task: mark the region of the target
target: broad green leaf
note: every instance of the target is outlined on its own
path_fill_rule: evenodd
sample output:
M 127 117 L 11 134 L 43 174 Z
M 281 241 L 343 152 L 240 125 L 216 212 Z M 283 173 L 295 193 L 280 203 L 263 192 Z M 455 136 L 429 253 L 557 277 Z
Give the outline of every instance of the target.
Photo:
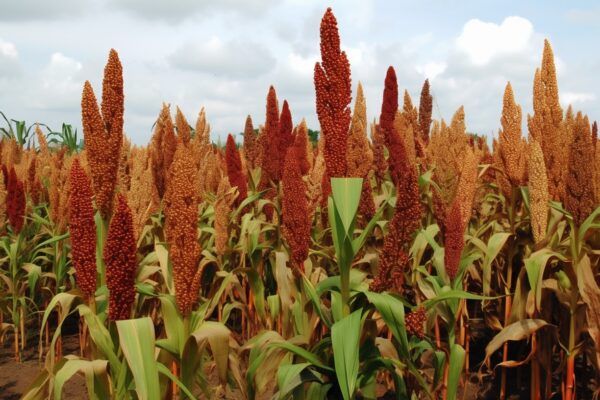
M 94 388 L 94 375 L 106 375 L 108 363 L 106 360 L 92 360 L 94 361 L 85 360 L 70 356 L 68 356 L 65 363 L 58 369 L 54 378 L 54 384 L 53 391 L 55 400 L 62 400 L 62 389 L 65 383 L 76 373 L 82 371 L 86 377 L 86 381 L 88 392 L 88 397 L 101 400 L 98 396 L 94 396 L 94 392 L 98 392 Z M 108 388 L 102 392 L 108 393 Z
M 283 399 L 289 394 L 297 387 L 303 383 L 300 373 L 309 366 L 312 364 L 308 363 L 300 363 L 298 364 L 284 365 L 280 366 L 277 375 L 277 383 L 279 390 L 279 399 Z
M 119 365 L 121 364 L 115 352 L 115 345 L 113 344 L 111 336 L 104 324 L 94 312 L 87 306 L 82 304 L 78 306 L 79 314 L 84 317 L 86 323 L 92 340 L 98 348 L 103 356 L 107 358 L 113 371 L 118 369 Z
M 119 337 L 120 347 L 126 359 L 135 381 L 135 390 L 139 399 L 160 400 L 160 391 L 157 364 L 154 355 L 155 344 L 154 327 L 152 321 L 149 317 L 136 319 L 122 320 L 116 322 Z
M 409 348 L 405 325 L 404 305 L 401 301 L 390 295 L 385 293 L 365 292 L 367 297 L 381 315 L 386 324 L 400 345 L 400 353 L 403 359 L 409 358 Z
M 457 391 L 460 381 L 460 377 L 463 369 L 465 357 L 465 350 L 458 344 L 452 344 L 450 350 L 449 367 L 448 376 L 447 399 L 450 400 L 456 400 L 457 396 Z
M 335 370 L 338 381 L 344 400 L 350 400 L 354 398 L 354 393 L 358 377 L 359 359 L 359 351 L 361 328 L 362 310 L 357 310 L 340 321 L 333 324 L 331 330 L 331 335 L 334 358 Z
M 332 195 L 336 209 L 339 214 L 345 232 L 349 234 L 358 209 L 362 187 L 362 178 L 331 178 L 331 183 Z

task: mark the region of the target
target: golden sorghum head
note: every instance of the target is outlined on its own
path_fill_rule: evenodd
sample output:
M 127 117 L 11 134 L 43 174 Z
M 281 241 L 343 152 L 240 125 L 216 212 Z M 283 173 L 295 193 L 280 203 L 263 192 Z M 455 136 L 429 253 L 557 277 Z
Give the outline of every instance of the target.
M 479 160 L 470 147 L 465 152 L 465 157 L 462 161 L 463 165 L 456 192 L 455 200 L 456 198 L 460 206 L 461 222 L 463 227 L 467 227 L 471 216 L 475 195 L 477 188 L 478 168 Z
M 85 146 L 88 154 L 88 161 L 90 166 L 96 206 L 105 220 L 110 216 L 112 209 L 112 203 L 117 180 L 120 151 L 123 139 L 123 122 L 124 102 L 122 68 L 116 51 L 111 49 L 108 62 L 104 71 L 101 114 L 91 85 L 89 81 L 85 81 L 82 97 L 82 120 Z
M 411 118 L 410 114 L 405 112 L 400 112 L 398 111 L 394 120 L 394 128 L 397 133 L 400 137 L 403 142 L 406 153 L 407 160 L 410 165 L 416 166 L 416 151 L 415 138 L 413 132 L 413 127 L 411 123 L 409 118 Z
M 539 243 L 546 235 L 549 206 L 548 205 L 549 199 L 547 174 L 542 149 L 538 142 L 532 137 L 529 144 L 528 151 L 528 173 L 530 201 L 530 214 L 532 230 L 535 242 Z
M 312 168 L 308 175 L 307 186 L 308 211 L 311 221 L 315 214 L 317 206 L 321 203 L 323 199 L 322 184 L 323 178 L 325 175 L 325 160 L 322 148 L 319 148 Z M 323 143 L 324 138 L 319 138 L 319 143 Z
M 198 266 L 200 255 L 200 247 L 198 243 L 198 202 L 197 190 L 193 183 L 197 181 L 197 171 L 192 158 L 191 150 L 181 142 L 177 147 L 169 173 L 167 191 L 165 195 L 165 227 L 167 239 L 170 245 L 170 257 L 172 262 L 177 304 L 180 311 L 183 315 L 189 315 L 197 299 L 200 280 L 200 272 Z
M 526 176 L 526 143 L 522 137 L 521 132 L 522 116 L 521 107 L 515 103 L 512 87 L 509 81 L 506 86 L 504 95 L 501 121 L 502 127 L 499 137 L 499 155 L 502 162 L 502 167 L 511 184 L 516 187 L 524 185 Z
M 202 163 L 207 153 L 212 151 L 212 147 L 210 139 L 210 126 L 206 120 L 206 114 L 204 108 L 201 108 L 196 121 L 195 131 L 195 135 L 192 141 L 192 150 L 193 156 L 197 169 L 200 169 Z
M 190 143 L 191 137 L 191 128 L 184 115 L 178 106 L 176 109 L 176 118 L 177 136 L 180 141 L 187 145 Z
M 545 102 L 548 114 L 543 118 L 548 120 L 555 126 L 559 125 L 563 118 L 563 111 L 560 105 L 559 98 L 559 94 L 553 51 L 549 41 L 545 38 L 540 76 L 543 85 Z
M 131 177 L 130 187 L 127 193 L 127 200 L 132 212 L 135 236 L 138 239 L 150 215 L 158 209 L 160 201 L 153 179 L 150 156 L 150 150 L 147 148 L 140 148 L 134 147 L 131 151 L 131 158 L 132 162 L 130 171 Z
M 373 153 L 370 148 L 367 136 L 367 126 L 366 103 L 362 86 L 359 81 L 357 90 L 357 94 L 349 132 L 347 147 L 347 170 L 348 176 L 355 177 L 359 177 L 363 178 L 369 174 L 373 160 Z
M 595 208 L 594 183 L 594 152 L 589 122 L 579 111 L 575 120 L 574 129 L 574 140 L 570 147 L 569 154 L 568 171 L 566 181 L 565 207 L 572 214 L 575 225 L 579 227 Z

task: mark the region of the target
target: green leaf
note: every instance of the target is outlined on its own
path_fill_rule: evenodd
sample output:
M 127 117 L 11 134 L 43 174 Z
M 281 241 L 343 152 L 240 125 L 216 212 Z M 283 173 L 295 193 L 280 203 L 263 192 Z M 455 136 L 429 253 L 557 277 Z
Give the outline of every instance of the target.
M 116 323 L 119 336 L 120 347 L 124 354 L 135 381 L 135 390 L 139 399 L 160 400 L 160 390 L 157 363 L 154 356 L 155 342 L 154 327 L 152 321 L 149 317 L 143 318 L 117 321 Z
M 465 350 L 458 344 L 452 344 L 450 351 L 449 366 L 448 376 L 447 399 L 450 400 L 456 400 L 457 396 L 457 391 L 459 384 L 460 378 L 464 364 L 465 356 Z
M 328 328 L 331 327 L 332 322 L 330 316 L 326 315 L 322 308 L 322 304 L 315 288 L 305 275 L 303 277 L 304 291 L 308 296 L 312 302 L 315 309 L 321 320 L 325 323 Z
M 171 370 L 161 363 L 157 363 L 157 366 L 158 372 L 166 376 L 172 381 L 176 383 L 182 391 L 186 394 L 189 399 L 193 400 L 197 399 L 196 398 L 189 390 L 171 371 Z
M 333 324 L 331 330 L 332 345 L 334 356 L 335 371 L 344 400 L 349 400 L 353 399 L 358 377 L 360 336 L 361 330 L 362 310 L 357 310 L 340 321 Z
M 585 235 L 589 229 L 591 229 L 594 225 L 594 221 L 596 218 L 600 213 L 600 207 L 598 207 L 586 218 L 579 228 L 578 237 L 581 238 L 585 237 Z
M 368 300 L 373 304 L 400 345 L 400 353 L 403 359 L 407 359 L 410 357 L 409 352 L 409 348 L 405 325 L 404 305 L 401 301 L 386 293 L 366 292 Z
M 542 288 L 542 283 L 545 269 L 548 262 L 552 257 L 556 257 L 562 260 L 566 259 L 558 253 L 552 251 L 548 248 L 544 248 L 530 255 L 524 262 L 531 290 L 534 294 L 535 304 L 536 310 L 541 310 Z
M 300 357 L 309 362 L 316 367 L 321 369 L 327 371 L 333 372 L 334 370 L 330 367 L 326 365 L 314 354 L 300 347 L 288 342 L 278 342 L 270 344 L 271 347 L 283 349 L 288 351 Z
M 362 188 L 362 178 L 331 178 L 332 197 L 344 228 L 344 231 L 349 234 L 351 230 L 359 205 Z
M 88 391 L 88 395 L 90 398 L 99 399 L 97 396 L 93 396 L 94 392 L 109 393 L 109 387 L 101 388 L 105 390 L 98 390 L 94 388 L 94 377 L 104 375 L 105 378 L 108 362 L 105 360 L 94 360 L 92 361 L 80 359 L 69 355 L 65 363 L 59 368 L 54 378 L 54 386 L 53 391 L 55 400 L 62 400 L 62 389 L 65 383 L 76 373 L 80 371 L 84 373 L 86 377 L 86 383 Z M 108 384 L 108 379 L 101 379 L 107 386 Z
M 425 300 L 422 304 L 426 309 L 430 309 L 436 304 L 442 301 L 453 299 L 482 300 L 491 300 L 499 298 L 500 296 L 493 297 L 489 296 L 484 296 L 478 295 L 461 290 L 451 289 L 452 290 L 447 290 L 437 294 L 436 297 L 429 299 Z
M 503 247 L 507 240 L 511 235 L 510 233 L 502 232 L 498 232 L 491 236 L 486 246 L 484 258 L 482 266 L 483 274 L 483 295 L 489 295 L 490 293 L 492 270 L 492 264 L 495 259 Z
M 306 368 L 312 364 L 308 363 L 300 363 L 298 364 L 284 365 L 280 366 L 277 375 L 277 383 L 279 390 L 279 399 L 283 399 L 289 394 L 297 387 L 303 383 L 300 373 Z

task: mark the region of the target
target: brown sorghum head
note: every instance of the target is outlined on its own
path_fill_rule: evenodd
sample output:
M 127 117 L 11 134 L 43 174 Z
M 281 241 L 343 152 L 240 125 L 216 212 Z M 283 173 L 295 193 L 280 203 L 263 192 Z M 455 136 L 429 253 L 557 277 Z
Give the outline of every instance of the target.
M 24 185 L 22 181 L 17 176 L 14 166 L 12 166 L 8 174 L 7 187 L 7 196 L 6 205 L 9 222 L 14 232 L 19 234 L 24 224 L 26 203 Z
M 429 139 L 430 128 L 432 119 L 432 97 L 430 93 L 430 86 L 429 81 L 427 78 L 424 83 L 421 91 L 419 107 L 418 122 L 420 137 L 423 143 L 428 143 Z
M 117 194 L 117 206 L 110 223 L 103 252 L 106 269 L 106 280 L 109 293 L 109 318 L 113 321 L 121 320 L 130 318 L 132 306 L 134 302 L 136 293 L 135 282 L 137 265 L 136 260 L 136 248 L 131 211 L 123 194 Z
M 117 182 L 117 173 L 119 166 L 120 151 L 123 139 L 123 121 L 124 103 L 122 67 L 116 52 L 111 48 L 108 62 L 104 71 L 101 114 L 93 90 L 89 81 L 85 81 L 82 97 L 82 122 L 84 134 L 84 140 L 91 172 L 96 205 L 104 219 L 108 219 L 112 210 L 112 203 Z
M 71 167 L 69 180 L 69 184 L 72 189 L 72 193 L 69 199 L 69 208 L 68 215 L 72 260 L 75 270 L 75 278 L 78 286 L 87 299 L 91 298 L 95 294 L 96 288 L 96 228 L 94 218 L 94 210 L 92 204 L 92 193 L 89 178 L 81 166 L 78 159 L 75 159 Z
M 290 146 L 287 152 L 283 174 L 282 183 L 283 188 L 282 207 L 282 215 L 283 223 L 282 232 L 290 248 L 292 265 L 296 268 L 304 271 L 304 261 L 308 258 L 311 224 L 306 196 L 306 185 L 303 180 L 297 150 L 294 146 Z
M 316 96 L 316 109 L 321 128 L 322 135 L 326 138 L 324 155 L 326 167 L 327 181 L 331 177 L 341 177 L 346 176 L 346 155 L 347 139 L 350 123 L 351 81 L 350 66 L 345 52 L 340 50 L 340 39 L 336 19 L 329 7 L 321 20 L 320 31 L 320 42 L 321 62 L 315 63 L 314 76 L 314 81 Z
M 243 146 L 249 170 L 254 169 L 257 165 L 259 153 L 260 151 L 258 147 L 258 138 L 254 131 L 252 120 L 250 115 L 248 115 L 245 122 Z
M 408 334 L 416 336 L 422 340 L 425 336 L 425 328 L 424 326 L 427 319 L 427 313 L 424 307 L 421 306 L 414 310 L 408 313 L 405 318 L 405 323 L 406 329 Z
M 445 234 L 444 238 L 445 254 L 444 259 L 446 271 L 450 279 L 453 280 L 456 276 L 458 272 L 461 258 L 462 251 L 464 246 L 464 227 L 461 214 L 461 205 L 459 201 L 455 200 L 447 215 L 445 225 Z
M 233 137 L 230 133 L 227 138 L 225 155 L 227 170 L 227 174 L 232 187 L 237 187 L 238 191 L 238 194 L 235 200 L 235 205 L 236 207 L 240 205 L 242 201 L 246 199 L 248 191 L 247 190 L 247 183 L 246 176 L 243 170 L 240 155 Z
M 270 181 L 278 182 L 280 177 L 279 160 L 278 156 L 268 156 L 279 149 L 279 111 L 275 88 L 270 86 L 267 98 L 265 126 L 261 135 L 262 154 L 267 156 L 263 156 L 261 162 L 261 189 L 268 187 Z

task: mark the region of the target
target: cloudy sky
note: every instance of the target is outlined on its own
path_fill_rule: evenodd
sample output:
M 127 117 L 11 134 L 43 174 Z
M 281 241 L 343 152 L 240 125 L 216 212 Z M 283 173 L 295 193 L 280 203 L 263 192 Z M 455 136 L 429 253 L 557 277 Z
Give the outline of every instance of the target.
M 532 80 L 536 66 L 540 63 L 544 37 L 550 38 L 555 53 L 561 101 L 589 114 L 591 119 L 600 118 L 600 54 L 597 50 L 600 33 L 600 6 L 593 2 L 534 1 L 402 1 L 352 0 L 323 2 L 310 0 L 155 0 L 0 0 L 0 109 L 11 118 L 47 124 L 58 130 L 63 121 L 80 128 L 80 98 L 84 80 L 90 80 L 99 98 L 103 69 L 110 47 L 118 50 L 125 73 L 125 130 L 135 143 L 146 143 L 163 101 L 180 107 L 192 124 L 201 107 L 205 107 L 214 140 L 242 131 L 246 114 L 251 114 L 256 126 L 265 120 L 265 98 L 270 84 L 275 85 L 280 102 L 287 98 L 296 124 L 305 116 L 310 128 L 319 129 L 314 106 L 313 67 L 319 56 L 319 22 L 327 6 L 332 6 L 338 20 L 343 48 L 349 54 L 354 90 L 359 80 L 365 88 L 369 118 L 379 117 L 385 71 L 390 64 L 396 68 L 400 89 L 407 88 L 416 103 L 424 78 L 430 78 L 434 99 L 434 118 L 449 118 L 461 104 L 465 106 L 468 131 L 491 135 L 498 131 L 504 85 L 510 80 L 525 114 L 531 111 Z

